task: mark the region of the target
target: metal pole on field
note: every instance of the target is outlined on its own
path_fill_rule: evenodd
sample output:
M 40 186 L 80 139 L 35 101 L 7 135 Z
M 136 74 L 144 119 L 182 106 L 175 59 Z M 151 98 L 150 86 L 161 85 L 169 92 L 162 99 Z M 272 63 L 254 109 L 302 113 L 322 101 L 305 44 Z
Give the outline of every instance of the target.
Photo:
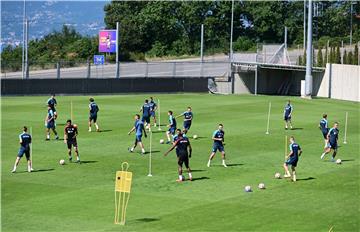
M 352 44 L 352 25 L 353 11 L 353 2 L 350 2 L 350 47 Z
M 119 50 L 118 52 L 119 48 L 119 22 L 116 22 L 116 78 L 119 78 L 120 76 L 119 58 Z
M 30 151 L 30 155 L 31 169 L 33 165 L 33 138 L 32 127 L 30 127 L 30 134 L 31 138 Z
M 159 118 L 159 122 L 158 126 L 159 124 L 158 129 L 160 132 L 161 128 L 161 114 L 160 103 L 160 99 L 158 99 L 158 110 Z
M 267 127 L 266 134 L 269 134 L 269 125 L 270 121 L 271 107 L 271 102 L 269 102 L 268 116 L 267 121 Z
M 312 75 L 312 61 L 313 57 L 312 48 L 312 0 L 309 0 L 308 13 L 308 22 L 307 41 L 307 53 L 306 66 L 305 85 L 305 96 L 310 97 L 311 97 L 312 93 L 312 84 L 313 80 Z
M 304 0 L 304 10 L 303 14 L 304 12 L 303 25 L 303 51 L 305 51 L 306 47 L 306 0 Z
M 204 45 L 203 47 L 204 43 L 204 24 L 201 24 L 201 50 L 200 52 L 201 62 L 203 62 L 203 51 Z
M 344 139 L 343 143 L 346 144 L 347 144 L 347 128 L 348 116 L 348 112 L 346 112 L 345 119 L 345 128 L 344 135 Z
M 149 155 L 149 171 L 148 176 L 151 177 L 152 175 L 152 131 L 150 131 L 150 140 Z
M 230 51 L 229 58 L 230 62 L 232 62 L 233 56 L 233 26 L 234 10 L 234 0 L 232 0 L 231 16 L 231 27 L 230 42 Z
M 28 43 L 29 31 L 28 33 L 29 29 L 29 24 L 27 18 L 25 21 L 25 78 L 28 79 L 29 77 L 29 70 L 28 53 Z

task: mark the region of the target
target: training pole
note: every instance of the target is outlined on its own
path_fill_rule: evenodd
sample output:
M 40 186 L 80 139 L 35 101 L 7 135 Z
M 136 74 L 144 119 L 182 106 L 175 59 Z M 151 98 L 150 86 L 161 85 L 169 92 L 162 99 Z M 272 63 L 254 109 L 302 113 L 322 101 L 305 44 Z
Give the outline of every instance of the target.
M 32 127 L 30 127 L 30 132 L 31 140 L 30 151 L 30 155 L 31 167 L 32 169 L 33 163 L 33 138 Z
M 152 175 L 152 133 L 150 130 L 149 134 L 150 132 L 150 140 L 149 155 L 149 172 L 148 176 L 151 177 Z
M 269 126 L 270 120 L 271 106 L 271 102 L 269 102 L 268 116 L 267 121 L 267 127 L 266 134 L 269 134 Z
M 284 148 L 285 152 L 284 157 L 284 162 L 288 161 L 287 160 L 287 156 L 288 150 L 287 151 L 288 147 L 287 144 L 288 138 L 286 134 L 285 137 L 285 150 Z M 286 175 L 286 172 L 285 173 Z
M 71 121 L 73 121 L 73 103 L 71 99 L 70 107 L 71 115 L 70 114 L 71 118 Z
M 161 116 L 160 103 L 160 99 L 158 99 L 158 111 L 159 117 L 158 126 L 159 124 L 158 129 L 160 132 L 161 128 Z
M 348 116 L 348 112 L 346 112 L 345 119 L 345 128 L 344 135 L 344 139 L 343 143 L 346 144 L 347 144 L 347 139 L 346 141 L 347 137 L 347 128 Z

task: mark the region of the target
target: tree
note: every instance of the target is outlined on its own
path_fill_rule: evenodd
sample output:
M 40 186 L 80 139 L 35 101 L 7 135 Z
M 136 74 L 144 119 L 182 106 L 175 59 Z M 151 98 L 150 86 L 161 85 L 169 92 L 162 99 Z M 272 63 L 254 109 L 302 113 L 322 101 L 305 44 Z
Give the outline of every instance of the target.
M 303 61 L 302 65 L 305 66 L 306 66 L 306 61 L 307 59 L 306 54 L 306 50 L 304 49 L 303 57 L 302 61 Z
M 347 55 L 347 52 L 348 51 L 344 50 L 343 57 L 343 64 L 348 64 L 347 57 L 348 59 Z
M 353 65 L 359 65 L 359 49 L 357 44 L 355 45 L 354 54 Z
M 329 61 L 330 59 L 330 63 L 335 63 L 335 51 L 334 47 L 331 47 L 330 50 L 330 56 L 329 54 L 330 58 Z
M 297 64 L 299 65 L 303 65 L 302 58 L 302 57 L 300 54 L 298 57 L 298 63 Z
M 322 49 L 323 48 L 319 47 L 317 58 L 317 66 L 319 67 L 323 67 L 324 65 L 323 57 L 322 53 Z
M 336 48 L 335 57 L 335 63 L 340 64 L 341 64 L 341 57 L 340 48 L 339 44 Z
M 329 58 L 328 52 L 328 48 L 326 44 L 325 49 L 324 64 L 325 67 L 328 62 L 328 56 Z
M 349 51 L 347 59 L 347 63 L 349 64 L 353 64 L 353 55 L 352 51 Z

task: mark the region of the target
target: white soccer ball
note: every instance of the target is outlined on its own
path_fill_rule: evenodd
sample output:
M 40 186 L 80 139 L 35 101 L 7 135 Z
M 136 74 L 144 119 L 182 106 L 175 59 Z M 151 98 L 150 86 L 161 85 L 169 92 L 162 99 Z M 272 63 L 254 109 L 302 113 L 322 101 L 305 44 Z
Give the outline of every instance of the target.
M 279 173 L 275 173 L 275 177 L 276 179 L 280 179 L 281 178 L 281 174 Z
M 164 139 L 160 139 L 160 144 L 164 144 Z
M 193 139 L 197 139 L 199 137 L 197 135 L 193 135 Z
M 59 162 L 60 165 L 64 165 L 65 164 L 65 160 L 63 159 L 62 158 Z
M 342 160 L 341 159 L 337 159 L 336 162 L 336 164 L 341 164 L 342 162 Z
M 260 183 L 258 186 L 259 189 L 265 189 L 265 184 L 264 183 Z
M 251 191 L 251 186 L 245 186 L 245 189 L 244 187 L 245 192 L 251 192 L 252 190 Z

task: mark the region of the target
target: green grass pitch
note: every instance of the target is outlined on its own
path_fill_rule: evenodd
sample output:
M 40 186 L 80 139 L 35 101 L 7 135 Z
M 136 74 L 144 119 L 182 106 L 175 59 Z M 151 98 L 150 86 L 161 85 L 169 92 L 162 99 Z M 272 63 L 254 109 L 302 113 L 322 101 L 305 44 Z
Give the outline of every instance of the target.
M 78 144 L 81 157 L 84 163 L 80 165 L 68 163 L 66 145 L 61 141 L 45 141 L 44 119 L 46 112 L 45 103 L 48 97 L 2 97 L 1 160 L 1 213 L 2 231 L 240 231 L 328 231 L 332 226 L 334 231 L 359 231 L 359 142 L 359 103 L 322 99 L 304 100 L 297 97 L 290 97 L 294 106 L 293 121 L 296 130 L 285 131 L 282 119 L 283 108 L 288 97 L 235 95 L 225 96 L 202 94 L 159 94 L 154 97 L 161 100 L 161 124 L 167 122 L 167 110 L 173 110 L 176 115 L 186 110 L 186 106 L 193 106 L 194 120 L 189 136 L 196 134 L 200 137 L 192 141 L 193 153 L 190 163 L 195 181 L 176 184 L 177 168 L 175 151 L 164 157 L 169 145 L 158 143 L 161 138 L 165 139 L 165 125 L 162 132 L 155 130 L 153 134 L 153 177 L 148 177 L 148 155 L 140 155 L 139 151 L 130 154 L 126 149 L 133 143 L 134 135 L 128 136 L 127 132 L 133 125 L 133 116 L 139 109 L 147 95 L 94 96 L 100 108 L 98 121 L 103 133 L 87 132 L 88 106 L 88 96 L 57 96 L 59 117 L 57 123 L 61 139 L 63 135 L 64 122 L 70 117 L 70 102 L 73 101 L 74 120 L 79 128 Z M 134 177 L 125 226 L 114 225 L 114 187 L 115 173 L 124 161 L 128 162 Z M 344 160 L 340 166 L 329 161 L 329 156 L 323 161 L 319 159 L 323 148 L 323 139 L 317 125 L 324 112 L 328 113 L 329 122 L 340 121 L 340 130 L 338 158 Z M 294 135 L 303 150 L 297 169 L 298 182 L 294 183 L 284 179 L 277 180 L 273 177 L 276 172 L 283 174 L 282 164 L 284 159 L 284 135 Z M 21 160 L 17 173 L 10 173 L 18 150 L 18 137 L 24 124 L 33 129 L 33 165 L 36 172 L 27 174 L 25 158 Z M 228 168 L 222 168 L 220 154 L 216 155 L 211 168 L 205 167 L 212 145 L 211 137 L 219 122 L 224 124 Z M 270 125 L 270 135 L 265 135 L 269 100 L 273 103 Z M 349 112 L 347 144 L 343 144 L 345 111 Z M 252 185 L 253 193 L 244 193 L 245 185 Z M 266 184 L 266 190 L 258 190 L 257 185 L 262 182 Z M 144 141 L 147 151 L 149 147 L 149 136 Z M 66 165 L 59 165 L 59 159 L 66 159 Z M 182 119 L 177 123 L 182 126 Z

